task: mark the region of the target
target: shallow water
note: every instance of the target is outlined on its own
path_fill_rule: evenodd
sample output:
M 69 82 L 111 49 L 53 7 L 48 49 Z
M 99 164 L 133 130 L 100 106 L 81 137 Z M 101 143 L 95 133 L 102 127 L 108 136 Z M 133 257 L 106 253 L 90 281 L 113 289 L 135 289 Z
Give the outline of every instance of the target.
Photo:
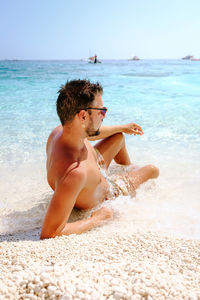
M 132 161 L 137 165 L 154 164 L 160 168 L 160 177 L 155 181 L 150 181 L 140 187 L 135 198 L 121 197 L 104 205 L 111 205 L 115 210 L 116 223 L 126 228 L 154 230 L 179 237 L 200 239 L 200 117 L 200 87 L 199 83 L 200 73 L 200 63 L 180 60 L 142 60 L 140 61 L 105 61 L 101 64 L 95 65 L 80 61 L 0 61 L 0 103 L 1 107 L 0 126 L 0 174 L 1 178 L 0 197 L 1 221 L 0 232 L 3 233 L 39 227 L 52 193 L 46 182 L 45 165 L 45 144 L 49 133 L 59 122 L 56 114 L 55 103 L 59 86 L 68 80 L 76 78 L 87 78 L 93 81 L 99 81 L 104 87 L 104 103 L 109 109 L 104 124 L 111 124 L 135 122 L 142 126 L 144 132 L 143 136 L 127 136 L 126 140 Z

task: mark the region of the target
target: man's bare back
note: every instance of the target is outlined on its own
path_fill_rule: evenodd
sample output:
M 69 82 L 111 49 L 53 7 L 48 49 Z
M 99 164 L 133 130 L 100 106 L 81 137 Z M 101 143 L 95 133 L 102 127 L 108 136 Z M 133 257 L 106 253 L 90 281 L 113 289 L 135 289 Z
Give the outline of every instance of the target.
M 47 144 L 47 176 L 48 182 L 54 192 L 45 217 L 41 233 L 41 239 L 76 233 L 78 234 L 98 226 L 104 221 L 113 217 L 113 211 L 109 208 L 103 207 L 93 212 L 89 218 L 76 221 L 72 223 L 67 222 L 74 207 L 81 209 L 91 209 L 108 198 L 109 192 L 109 185 L 106 178 L 102 175 L 97 164 L 97 156 L 95 149 L 100 153 L 104 162 L 105 168 L 108 168 L 112 160 L 121 165 L 132 165 L 125 144 L 124 134 L 143 135 L 142 127 L 134 123 L 124 124 L 126 125 L 102 126 L 102 122 L 105 117 L 107 109 L 103 107 L 102 94 L 102 87 L 98 84 L 93 84 L 86 80 L 75 80 L 66 83 L 61 89 L 57 100 L 57 112 L 62 124 L 54 129 L 49 137 Z M 148 165 L 143 167 L 135 169 L 134 167 L 128 172 L 122 174 L 121 178 L 125 184 L 128 182 L 127 190 L 135 189 L 142 183 L 149 179 L 158 177 L 159 171 L 155 166 Z M 100 140 L 93 148 L 88 140 Z

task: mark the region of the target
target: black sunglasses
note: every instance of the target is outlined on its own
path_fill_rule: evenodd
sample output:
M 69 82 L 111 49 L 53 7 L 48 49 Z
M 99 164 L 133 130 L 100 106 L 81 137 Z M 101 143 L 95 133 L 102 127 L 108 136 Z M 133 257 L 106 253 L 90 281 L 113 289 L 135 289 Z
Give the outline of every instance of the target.
M 104 116 L 105 116 L 108 109 L 105 107 L 101 108 L 83 108 L 83 110 L 98 110 L 102 112 L 100 113 Z

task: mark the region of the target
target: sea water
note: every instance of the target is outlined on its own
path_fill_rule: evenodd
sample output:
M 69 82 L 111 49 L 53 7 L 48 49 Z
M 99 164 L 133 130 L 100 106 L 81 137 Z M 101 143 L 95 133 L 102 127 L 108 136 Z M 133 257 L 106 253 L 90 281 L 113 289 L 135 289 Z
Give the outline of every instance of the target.
M 160 170 L 160 175 L 158 179 L 149 181 L 141 186 L 138 190 L 135 198 L 125 197 L 120 197 L 110 204 L 117 213 L 122 226 L 135 228 L 135 230 L 150 230 L 185 238 L 195 238 L 200 239 L 200 62 L 177 60 L 141 60 L 139 61 L 104 61 L 100 64 L 92 64 L 82 61 L 0 61 L 0 175 L 1 179 L 0 192 L 0 234 L 9 233 L 40 227 L 48 204 L 52 196 L 52 191 L 46 182 L 45 155 L 45 144 L 50 132 L 59 122 L 56 112 L 56 105 L 57 91 L 67 80 L 84 78 L 100 82 L 104 89 L 103 102 L 108 108 L 107 118 L 103 121 L 105 125 L 118 124 L 124 124 L 134 122 L 140 125 L 144 132 L 144 136 L 126 136 L 126 141 L 132 162 L 136 165 L 155 164 Z

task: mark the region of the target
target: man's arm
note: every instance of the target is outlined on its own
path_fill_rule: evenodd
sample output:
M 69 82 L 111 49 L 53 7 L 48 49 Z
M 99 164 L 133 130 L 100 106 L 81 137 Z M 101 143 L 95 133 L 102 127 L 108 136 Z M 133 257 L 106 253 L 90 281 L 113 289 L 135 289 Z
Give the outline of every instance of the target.
M 92 141 L 102 139 L 110 136 L 117 133 L 122 133 L 138 135 L 142 135 L 143 133 L 143 131 L 141 127 L 135 123 L 128 123 L 130 124 L 119 125 L 105 126 L 101 126 L 100 129 L 100 133 L 98 136 L 88 137 L 89 138 L 87 139 Z
M 112 210 L 106 208 L 102 208 L 95 212 L 87 219 L 80 220 L 72 223 L 67 223 L 72 210 L 74 206 L 79 193 L 84 186 L 85 180 L 85 175 L 80 170 L 74 169 L 68 175 L 63 177 L 59 182 L 57 186 L 47 211 L 44 221 L 42 229 L 40 239 L 48 238 L 52 238 L 57 236 L 73 234 L 79 234 L 95 227 L 99 226 L 103 220 L 110 219 L 112 216 Z

